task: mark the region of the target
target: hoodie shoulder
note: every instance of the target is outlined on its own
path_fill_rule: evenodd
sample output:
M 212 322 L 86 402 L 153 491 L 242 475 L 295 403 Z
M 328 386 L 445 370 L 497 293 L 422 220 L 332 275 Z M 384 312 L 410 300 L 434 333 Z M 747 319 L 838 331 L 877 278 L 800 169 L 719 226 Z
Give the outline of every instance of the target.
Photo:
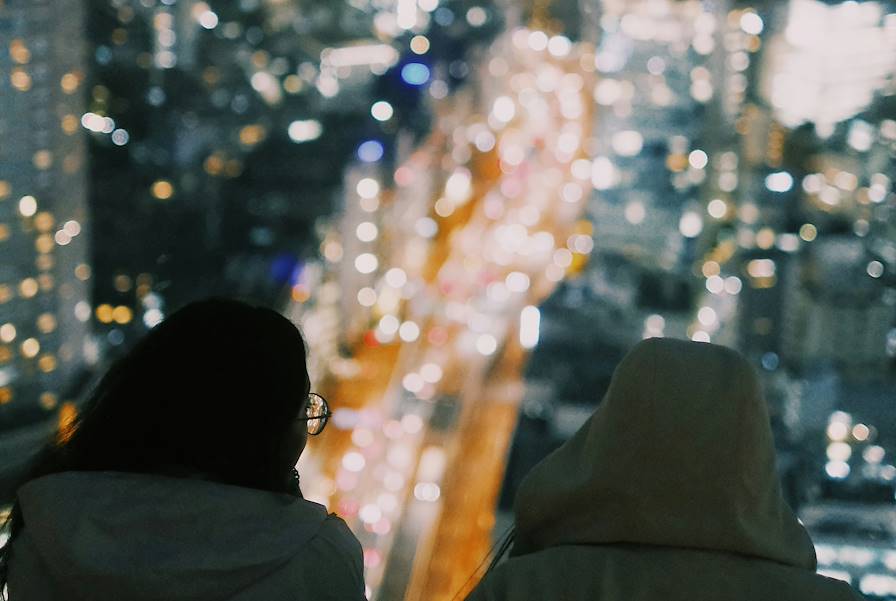
M 863 597 L 846 583 L 828 578 L 811 571 L 765 560 L 703 551 L 629 545 L 564 545 L 510 558 L 488 573 L 465 601 L 530 601 L 561 598 L 565 601 L 653 601 L 660 599 L 671 601 L 863 601 Z
M 340 519 L 328 516 L 324 506 L 287 495 L 196 480 L 123 473 L 87 473 L 69 472 L 40 478 L 19 489 L 19 495 L 26 527 L 17 543 L 30 545 L 32 562 L 13 560 L 9 572 L 21 582 L 48 582 L 66 593 L 58 598 L 74 597 L 75 592 L 89 590 L 94 601 L 129 601 L 240 599 L 291 600 L 297 598 L 327 599 L 326 594 L 305 594 L 304 590 L 321 578 L 355 583 L 363 595 L 360 548 Z M 22 599 L 47 597 L 19 595 Z M 349 594 L 338 599 L 353 599 Z
M 350 565 L 353 571 L 357 572 L 360 582 L 363 568 L 363 552 L 360 543 L 343 520 L 334 514 L 329 514 L 316 536 L 310 541 L 309 550 L 331 556 L 335 559 L 341 560 L 341 564 Z
M 252 601 L 263 598 L 269 601 L 303 598 L 325 601 L 366 601 L 363 573 L 363 560 L 362 547 L 343 520 L 331 513 L 316 534 L 301 551 L 276 573 L 247 593 L 246 597 L 234 597 L 231 601 Z M 283 597 L 285 591 L 289 596 Z

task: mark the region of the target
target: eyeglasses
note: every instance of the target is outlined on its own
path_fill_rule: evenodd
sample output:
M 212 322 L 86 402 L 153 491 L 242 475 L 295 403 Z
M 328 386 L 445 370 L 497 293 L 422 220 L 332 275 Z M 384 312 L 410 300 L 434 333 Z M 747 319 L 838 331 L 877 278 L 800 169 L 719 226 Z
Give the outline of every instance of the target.
M 305 421 L 308 434 L 313 435 L 318 435 L 323 431 L 329 419 L 332 415 L 327 402 L 323 397 L 315 393 L 309 393 L 304 417 L 298 417 L 296 421 Z

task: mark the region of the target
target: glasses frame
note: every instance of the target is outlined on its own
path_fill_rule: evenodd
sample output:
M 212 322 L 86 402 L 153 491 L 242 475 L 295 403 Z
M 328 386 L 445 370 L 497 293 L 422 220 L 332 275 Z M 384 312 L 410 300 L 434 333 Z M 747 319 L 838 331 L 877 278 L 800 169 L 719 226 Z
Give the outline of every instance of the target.
M 295 421 L 302 421 L 306 422 L 306 429 L 308 434 L 312 436 L 316 436 L 323 432 L 327 424 L 329 419 L 334 414 L 330 411 L 328 401 L 321 395 L 313 392 L 308 394 L 308 398 L 305 408 L 306 415 L 303 417 L 297 417 Z M 314 404 L 313 401 L 319 399 L 320 407 L 323 413 L 313 416 L 307 415 L 307 413 Z M 312 424 L 319 423 L 319 428 L 314 428 Z

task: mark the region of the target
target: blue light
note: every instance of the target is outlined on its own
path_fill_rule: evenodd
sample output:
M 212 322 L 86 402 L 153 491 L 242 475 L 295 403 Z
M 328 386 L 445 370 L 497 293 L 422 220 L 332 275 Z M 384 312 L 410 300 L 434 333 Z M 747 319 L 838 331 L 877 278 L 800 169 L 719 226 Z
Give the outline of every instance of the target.
M 270 266 L 270 276 L 273 281 L 284 284 L 289 281 L 291 277 L 295 274 L 297 268 L 302 268 L 299 260 L 293 255 L 287 252 L 283 252 L 275 256 Z
M 377 162 L 383 157 L 384 151 L 383 145 L 379 142 L 375 140 L 368 140 L 359 145 L 357 152 L 357 156 L 362 162 L 369 163 Z
M 446 27 L 452 24 L 454 20 L 454 13 L 449 9 L 445 7 L 439 7 L 435 12 L 433 16 L 436 23 L 442 27 Z
M 401 77 L 407 84 L 418 86 L 425 84 L 430 79 L 430 70 L 426 65 L 419 63 L 408 63 L 401 69 Z
M 299 284 L 303 281 L 305 273 L 305 266 L 301 261 L 295 264 L 290 275 L 289 281 L 291 286 L 295 286 Z

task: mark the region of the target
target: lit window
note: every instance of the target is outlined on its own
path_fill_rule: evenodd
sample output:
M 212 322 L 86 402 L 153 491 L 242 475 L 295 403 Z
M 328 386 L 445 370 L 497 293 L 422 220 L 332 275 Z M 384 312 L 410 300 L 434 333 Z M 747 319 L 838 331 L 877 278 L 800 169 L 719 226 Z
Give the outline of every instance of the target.
M 45 373 L 49 373 L 55 370 L 57 366 L 57 362 L 56 357 L 50 354 L 46 354 L 41 356 L 38 360 L 38 367 L 41 371 Z
M 29 358 L 33 358 L 39 353 L 40 349 L 40 345 L 36 338 L 29 338 L 22 342 L 21 347 L 21 352 L 24 357 Z
M 174 195 L 174 186 L 168 181 L 163 179 L 155 181 L 151 188 L 151 192 L 154 197 L 160 200 L 168 200 Z
M 25 92 L 31 89 L 32 83 L 31 77 L 24 69 L 16 68 L 10 73 L 10 80 L 13 87 L 18 91 Z
M 32 298 L 37 294 L 38 290 L 38 282 L 33 278 L 26 278 L 20 283 L 19 288 L 20 295 L 24 298 Z

